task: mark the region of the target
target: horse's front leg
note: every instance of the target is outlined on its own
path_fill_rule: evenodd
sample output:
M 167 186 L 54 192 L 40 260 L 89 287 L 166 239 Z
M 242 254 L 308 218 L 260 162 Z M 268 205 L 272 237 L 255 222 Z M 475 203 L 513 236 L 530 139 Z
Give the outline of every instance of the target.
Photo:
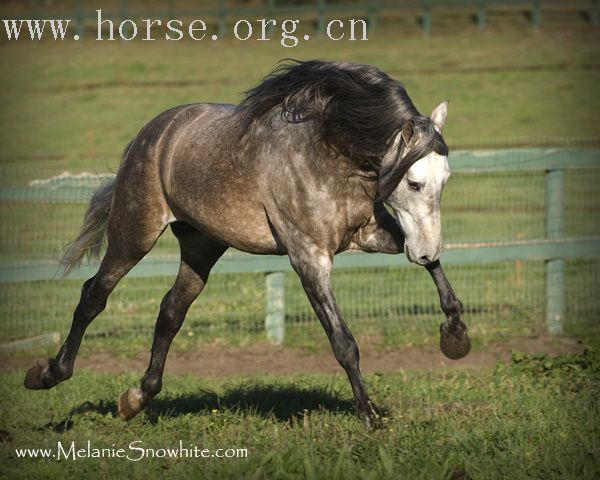
M 461 301 L 456 296 L 441 266 L 439 259 L 425 266 L 432 278 L 437 288 L 439 295 L 442 309 L 446 315 L 446 321 L 441 324 L 440 329 L 440 348 L 444 355 L 451 359 L 456 360 L 464 357 L 469 353 L 471 345 L 467 332 L 467 328 L 464 322 L 459 318 L 463 308 Z
M 440 262 L 437 260 L 425 266 L 431 275 L 437 288 L 440 298 L 441 307 L 447 317 L 440 327 L 440 348 L 447 357 L 453 359 L 460 359 L 467 355 L 470 349 L 470 342 L 467 332 L 467 328 L 460 318 L 462 311 L 462 303 L 456 296 L 442 269 Z M 398 253 L 403 252 L 404 235 L 397 223 L 381 204 L 376 204 L 374 215 L 370 222 L 356 234 L 353 240 L 359 249 L 367 252 Z
M 316 251 L 308 253 L 289 252 L 292 265 L 298 274 L 310 302 L 329 338 L 333 352 L 340 365 L 344 368 L 351 384 L 359 417 L 370 427 L 373 427 L 378 415 L 368 395 L 359 367 L 359 349 L 353 336 L 343 319 L 330 285 L 330 274 L 332 266 L 332 260 L 329 254 Z

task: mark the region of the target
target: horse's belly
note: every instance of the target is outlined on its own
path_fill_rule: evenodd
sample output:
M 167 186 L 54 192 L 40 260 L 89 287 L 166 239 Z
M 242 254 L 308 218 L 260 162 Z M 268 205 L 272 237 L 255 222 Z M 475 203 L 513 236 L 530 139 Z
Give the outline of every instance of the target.
M 188 223 L 199 231 L 224 244 L 245 252 L 257 254 L 286 254 L 285 250 L 274 236 L 265 213 L 257 209 L 249 209 L 241 205 L 237 208 L 230 208 L 216 207 L 207 202 L 199 202 L 192 205 L 170 205 L 176 219 L 184 221 Z

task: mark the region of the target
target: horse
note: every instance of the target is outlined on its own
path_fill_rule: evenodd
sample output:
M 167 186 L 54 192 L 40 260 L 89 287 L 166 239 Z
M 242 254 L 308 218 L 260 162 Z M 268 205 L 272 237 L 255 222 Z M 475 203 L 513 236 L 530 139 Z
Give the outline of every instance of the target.
M 440 103 L 428 118 L 419 113 L 401 84 L 376 67 L 347 62 L 289 61 L 280 63 L 261 83 L 246 92 L 241 104 L 192 104 L 174 107 L 150 120 L 124 150 L 116 176 L 99 187 L 92 197 L 78 237 L 65 249 L 61 262 L 66 273 L 88 256 L 98 256 L 106 248 L 97 273 L 83 284 L 68 336 L 55 357 L 35 364 L 27 373 L 23 384 L 30 389 L 48 389 L 72 377 L 75 359 L 87 326 L 104 310 L 109 295 L 126 273 L 148 253 L 169 225 L 180 246 L 180 267 L 174 284 L 163 299 L 156 322 L 149 365 L 138 387 L 128 389 L 118 400 L 118 413 L 125 421 L 134 418 L 161 390 L 166 356 L 189 308 L 205 287 L 212 267 L 229 247 L 253 254 L 287 255 L 328 337 L 335 357 L 350 380 L 359 418 L 372 427 L 380 414 L 370 399 L 359 368 L 359 349 L 337 305 L 330 281 L 334 255 L 346 251 L 405 253 L 409 261 L 425 268 L 434 280 L 446 318 L 440 327 L 440 349 L 451 359 L 463 358 L 471 347 L 466 327 L 460 317 L 462 306 L 445 275 L 439 260 L 442 249 L 440 201 L 450 173 L 442 131 L 447 115 L 447 101 Z

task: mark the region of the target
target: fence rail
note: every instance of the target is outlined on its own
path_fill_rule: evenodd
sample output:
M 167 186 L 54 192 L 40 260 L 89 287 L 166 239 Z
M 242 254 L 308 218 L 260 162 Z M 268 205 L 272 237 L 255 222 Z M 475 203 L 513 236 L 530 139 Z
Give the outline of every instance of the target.
M 365 18 L 370 31 L 376 30 L 379 17 L 389 12 L 400 11 L 419 12 L 420 21 L 423 32 L 427 34 L 431 33 L 433 10 L 440 10 L 440 16 L 444 10 L 459 8 L 474 12 L 477 25 L 482 29 L 486 27 L 488 11 L 493 8 L 518 7 L 528 12 L 531 24 L 535 28 L 540 28 L 542 24 L 542 13 L 546 7 L 557 7 L 584 12 L 590 23 L 594 26 L 598 26 L 598 0 L 569 1 L 553 0 L 363 0 L 354 1 L 315 0 L 298 3 L 282 0 L 265 0 L 262 4 L 250 5 L 229 0 L 216 0 L 199 7 L 195 2 L 178 2 L 171 0 L 163 3 L 163 8 L 149 9 L 145 4 L 140 8 L 135 8 L 136 2 L 129 0 L 108 2 L 112 10 L 103 11 L 103 18 L 126 20 L 139 20 L 147 18 L 164 19 L 182 18 L 200 16 L 211 19 L 215 26 L 219 37 L 225 37 L 227 32 L 226 23 L 242 15 L 247 16 L 267 17 L 271 19 L 281 18 L 290 14 L 307 16 L 315 21 L 316 32 L 321 35 L 325 33 L 327 21 L 331 14 L 344 15 L 356 15 Z M 50 9 L 45 9 L 39 0 L 31 0 L 26 13 L 20 12 L 2 16 L 6 18 L 64 18 L 67 13 L 75 22 L 80 38 L 84 35 L 87 20 L 97 19 L 96 5 L 92 6 L 84 0 L 74 0 L 70 2 L 71 7 L 59 15 Z
M 442 259 L 443 263 L 449 265 L 465 265 L 518 260 L 522 259 L 537 260 L 592 258 L 600 255 L 600 236 L 589 238 L 564 238 L 506 242 L 467 243 L 458 245 L 446 244 Z M 286 256 L 264 255 L 253 255 L 238 253 L 221 259 L 213 269 L 213 274 L 252 273 L 267 273 L 276 271 L 291 272 L 292 268 Z M 0 283 L 27 282 L 60 279 L 57 263 L 48 261 L 28 262 L 17 262 L 0 263 Z M 390 255 L 378 253 L 346 252 L 336 256 L 334 260 L 334 268 L 339 269 L 397 267 L 406 267 L 410 265 L 404 255 Z M 158 276 L 171 276 L 177 273 L 179 262 L 176 258 L 150 258 L 141 261 L 128 273 L 128 277 L 135 278 Z M 81 280 L 89 278 L 97 272 L 97 265 L 84 264 L 64 278 L 70 280 Z

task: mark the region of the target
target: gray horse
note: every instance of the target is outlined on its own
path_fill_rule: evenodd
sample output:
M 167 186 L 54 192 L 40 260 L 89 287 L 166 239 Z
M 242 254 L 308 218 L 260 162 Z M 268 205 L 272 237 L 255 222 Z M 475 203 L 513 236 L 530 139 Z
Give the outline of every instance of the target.
M 170 344 L 183 323 L 186 312 L 206 284 L 211 268 L 229 247 L 250 253 L 287 255 L 329 339 L 336 358 L 350 378 L 359 417 L 371 427 L 377 416 L 360 373 L 358 347 L 343 319 L 331 288 L 330 277 L 334 254 L 346 251 L 397 253 L 404 251 L 410 261 L 426 268 L 436 284 L 447 320 L 440 326 L 442 351 L 450 358 L 462 358 L 471 348 L 464 323 L 460 320 L 461 306 L 445 276 L 438 260 L 442 247 L 440 204 L 442 190 L 450 174 L 447 159 L 448 151 L 441 134 L 447 113 L 447 102 L 437 105 L 430 118 L 419 114 L 402 86 L 377 68 L 357 64 L 312 61 L 283 63 L 262 82 L 248 92 L 240 105 L 198 104 L 175 107 L 152 119 L 126 148 L 116 178 L 102 186 L 93 196 L 78 238 L 67 249 L 62 262 L 67 271 L 79 264 L 85 255 L 98 255 L 106 237 L 107 249 L 96 275 L 84 283 L 69 335 L 55 358 L 33 366 L 24 378 L 27 389 L 48 389 L 72 376 L 74 362 L 86 328 L 105 307 L 108 296 L 125 274 L 149 252 L 169 224 L 180 245 L 181 263 L 175 283 L 162 301 L 156 323 L 150 363 L 139 388 L 131 388 L 121 396 L 118 406 L 121 417 L 129 421 L 161 390 L 164 366 Z

